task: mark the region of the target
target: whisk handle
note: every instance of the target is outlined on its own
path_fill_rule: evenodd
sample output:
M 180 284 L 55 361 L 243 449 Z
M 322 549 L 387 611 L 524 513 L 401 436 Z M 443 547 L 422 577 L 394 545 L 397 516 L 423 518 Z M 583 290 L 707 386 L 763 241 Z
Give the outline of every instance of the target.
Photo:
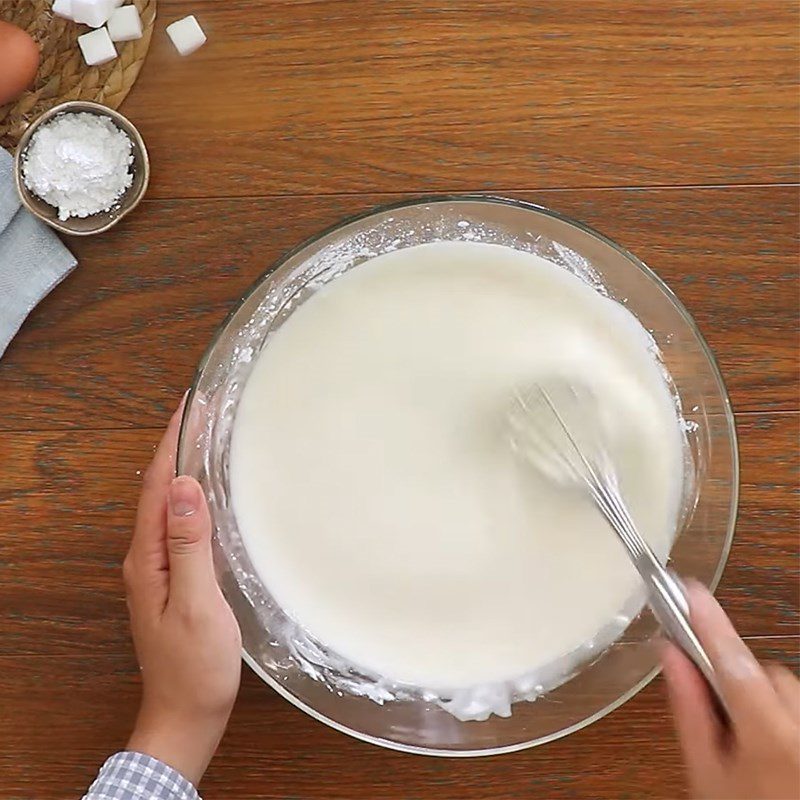
M 723 720 L 728 718 L 726 706 L 720 690 L 714 667 L 698 638 L 690 622 L 688 600 L 680 580 L 674 572 L 666 570 L 656 561 L 657 568 L 649 570 L 647 578 L 649 604 L 666 635 L 686 653 L 706 680 L 713 693 Z
M 615 479 L 607 479 L 602 482 L 595 480 L 590 483 L 590 488 L 595 501 L 628 552 L 647 588 L 648 602 L 666 635 L 684 651 L 701 673 L 710 687 L 715 698 L 721 719 L 725 720 L 729 717 L 717 680 L 714 667 L 691 625 L 688 599 L 679 578 L 671 571 L 665 569 L 638 530 L 619 492 Z M 596 472 L 591 476 L 596 479 Z

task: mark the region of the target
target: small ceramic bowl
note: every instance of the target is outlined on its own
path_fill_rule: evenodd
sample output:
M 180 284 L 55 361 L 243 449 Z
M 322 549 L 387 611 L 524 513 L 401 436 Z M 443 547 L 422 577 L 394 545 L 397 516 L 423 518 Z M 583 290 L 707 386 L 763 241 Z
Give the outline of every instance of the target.
M 129 120 L 118 112 L 96 103 L 81 101 L 69 101 L 56 106 L 42 114 L 28 126 L 17 147 L 14 166 L 15 183 L 23 205 L 35 216 L 62 233 L 84 236 L 100 233 L 109 229 L 136 207 L 144 195 L 149 181 L 149 159 L 144 142 L 138 130 Z M 131 167 L 133 178 L 132 183 L 112 209 L 100 212 L 84 218 L 74 217 L 63 220 L 58 219 L 58 209 L 46 202 L 29 190 L 24 181 L 22 171 L 22 159 L 32 136 L 39 127 L 62 113 L 85 112 L 107 117 L 131 139 L 133 159 Z

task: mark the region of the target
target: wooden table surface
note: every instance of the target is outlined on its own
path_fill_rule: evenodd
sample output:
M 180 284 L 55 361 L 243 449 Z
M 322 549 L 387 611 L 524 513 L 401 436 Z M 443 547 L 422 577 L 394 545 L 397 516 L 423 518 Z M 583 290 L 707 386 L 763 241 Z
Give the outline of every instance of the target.
M 667 280 L 691 311 L 719 358 L 736 412 L 743 461 L 739 526 L 719 597 L 760 656 L 795 663 L 798 656 L 798 242 L 798 4 L 781 0 L 499 0 L 466 2 L 425 0 L 284 0 L 160 0 L 158 27 L 146 66 L 122 110 L 140 127 L 152 154 L 153 178 L 147 201 L 115 230 L 91 240 L 69 240 L 80 267 L 34 311 L 0 364 L 0 799 L 78 797 L 106 755 L 125 744 L 140 692 L 128 634 L 119 565 L 128 543 L 141 471 L 214 329 L 246 287 L 284 251 L 346 215 L 391 200 L 434 192 L 488 191 L 530 199 L 583 220 L 628 246 Z M 686 792 L 660 678 L 616 712 L 577 734 L 535 750 L 491 759 L 441 760 L 384 751 L 337 734 L 292 708 L 245 669 L 241 694 L 224 742 L 202 785 L 208 800 L 316 798 L 330 800 L 448 800 L 532 798 L 677 798 Z M 165 23 L 194 12 L 208 33 L 208 45 L 187 59 L 177 58 L 163 31 Z

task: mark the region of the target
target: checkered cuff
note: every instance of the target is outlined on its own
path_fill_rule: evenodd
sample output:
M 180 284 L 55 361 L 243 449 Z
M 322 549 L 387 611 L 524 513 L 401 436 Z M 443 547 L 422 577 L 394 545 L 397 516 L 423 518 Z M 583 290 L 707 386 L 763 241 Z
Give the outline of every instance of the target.
M 82 800 L 200 800 L 199 796 L 190 782 L 174 769 L 148 755 L 127 751 L 118 753 L 110 757 L 101 768 L 96 779 Z

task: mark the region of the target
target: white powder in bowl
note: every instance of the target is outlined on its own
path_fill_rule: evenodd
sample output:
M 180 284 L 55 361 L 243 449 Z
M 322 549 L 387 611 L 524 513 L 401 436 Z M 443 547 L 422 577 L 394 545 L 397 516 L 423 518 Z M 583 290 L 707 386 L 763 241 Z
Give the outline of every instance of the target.
M 63 221 L 71 217 L 84 217 L 113 208 L 132 182 L 133 176 L 130 167 L 133 161 L 131 139 L 107 117 L 85 112 L 61 114 L 34 133 L 22 159 L 23 180 L 28 189 L 49 204 L 57 208 L 59 219 Z

